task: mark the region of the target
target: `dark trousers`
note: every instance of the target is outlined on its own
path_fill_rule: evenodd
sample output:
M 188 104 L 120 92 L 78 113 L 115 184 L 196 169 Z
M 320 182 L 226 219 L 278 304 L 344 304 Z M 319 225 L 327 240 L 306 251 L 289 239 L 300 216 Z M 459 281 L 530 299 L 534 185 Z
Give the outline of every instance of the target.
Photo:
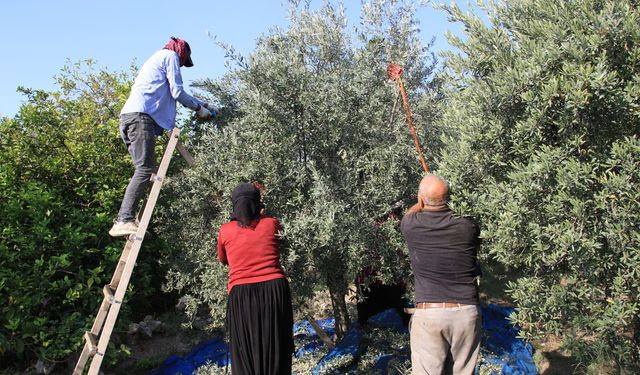
M 227 316 L 227 329 L 229 334 L 231 361 L 231 374 L 236 375 L 290 375 L 292 370 L 292 356 L 294 347 L 293 338 L 293 313 L 289 285 L 285 277 L 257 283 L 235 285 L 230 292 Z
M 120 115 L 120 134 L 131 156 L 135 169 L 134 173 L 126 189 L 118 216 L 118 220 L 124 222 L 135 221 L 135 213 L 140 200 L 146 192 L 149 181 L 156 168 L 155 161 L 155 134 L 156 122 L 148 115 L 144 113 L 129 113 Z
M 361 290 L 361 298 L 357 303 L 357 312 L 360 325 L 364 325 L 370 317 L 388 309 L 394 308 L 402 320 L 405 326 L 409 324 L 410 315 L 404 312 L 404 308 L 406 304 L 403 298 L 405 291 L 405 287 L 399 284 L 385 285 L 384 284 L 372 283 L 365 290 Z

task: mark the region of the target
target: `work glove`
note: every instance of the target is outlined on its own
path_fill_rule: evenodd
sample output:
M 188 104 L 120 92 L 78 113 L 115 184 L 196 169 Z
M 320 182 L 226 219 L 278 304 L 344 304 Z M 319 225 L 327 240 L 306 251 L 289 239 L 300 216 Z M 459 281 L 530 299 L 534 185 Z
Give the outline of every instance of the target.
M 203 103 L 203 106 L 208 109 L 211 113 L 211 115 L 214 119 L 215 118 L 218 116 L 218 110 L 212 105 L 208 103 Z
M 199 109 L 196 112 L 196 116 L 200 119 L 207 120 L 211 118 L 212 117 L 212 113 L 204 106 L 201 105 Z

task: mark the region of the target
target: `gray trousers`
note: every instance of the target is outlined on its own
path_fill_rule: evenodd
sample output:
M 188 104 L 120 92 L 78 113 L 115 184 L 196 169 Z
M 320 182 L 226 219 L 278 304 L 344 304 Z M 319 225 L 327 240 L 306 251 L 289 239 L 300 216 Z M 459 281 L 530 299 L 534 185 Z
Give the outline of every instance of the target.
M 156 122 L 148 115 L 144 113 L 129 113 L 120 115 L 120 134 L 131 156 L 135 169 L 134 173 L 126 189 L 118 216 L 118 220 L 124 222 L 130 222 L 135 220 L 135 214 L 139 202 L 145 193 L 151 176 L 156 171 L 155 158 L 155 133 Z
M 412 369 L 413 375 L 439 375 L 443 374 L 470 375 L 474 372 L 480 349 L 481 317 L 479 307 L 474 305 L 463 305 L 462 307 L 448 308 L 416 309 L 411 319 L 410 326 L 410 338 Z

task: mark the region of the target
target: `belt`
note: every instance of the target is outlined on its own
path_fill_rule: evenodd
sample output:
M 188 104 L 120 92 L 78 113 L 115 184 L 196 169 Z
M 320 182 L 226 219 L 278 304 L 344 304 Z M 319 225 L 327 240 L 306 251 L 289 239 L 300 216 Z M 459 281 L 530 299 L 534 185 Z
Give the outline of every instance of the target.
M 471 306 L 467 304 L 454 303 L 444 302 L 433 303 L 425 302 L 420 302 L 422 303 L 417 303 L 415 308 L 418 309 L 422 309 L 443 308 L 457 308 L 467 306 Z

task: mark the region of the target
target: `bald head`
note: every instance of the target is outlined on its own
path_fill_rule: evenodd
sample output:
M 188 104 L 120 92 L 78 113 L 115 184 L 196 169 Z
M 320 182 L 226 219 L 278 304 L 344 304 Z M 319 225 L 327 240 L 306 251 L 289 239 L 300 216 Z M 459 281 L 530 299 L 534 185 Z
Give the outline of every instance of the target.
M 445 180 L 438 176 L 433 174 L 429 174 L 421 180 L 418 191 L 418 195 L 422 200 L 425 206 L 439 207 L 446 206 L 449 198 L 449 185 Z

